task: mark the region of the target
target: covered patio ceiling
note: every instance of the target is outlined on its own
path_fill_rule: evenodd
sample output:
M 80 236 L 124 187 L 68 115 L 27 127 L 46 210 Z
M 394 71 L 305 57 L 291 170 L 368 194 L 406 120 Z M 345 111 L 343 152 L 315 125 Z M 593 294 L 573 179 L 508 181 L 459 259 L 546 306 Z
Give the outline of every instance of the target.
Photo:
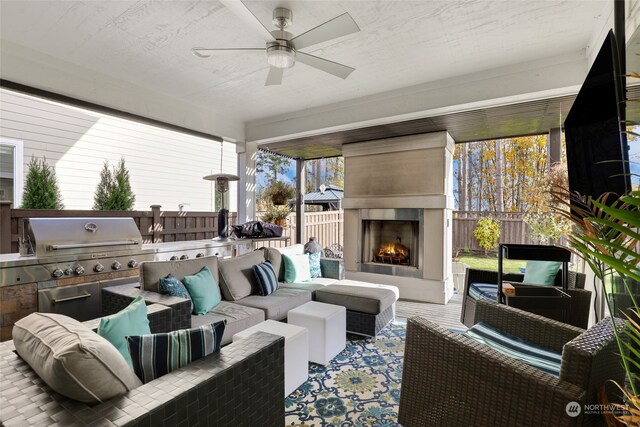
M 264 42 L 221 2 L 192 0 L 157 2 L 143 0 L 115 1 L 54 1 L 42 2 L 3 0 L 0 4 L 0 78 L 6 80 L 216 136 L 243 145 L 247 142 L 297 158 L 314 158 L 338 155 L 342 143 L 447 129 L 458 142 L 544 132 L 560 126 L 608 29 L 613 26 L 613 0 L 544 0 L 522 1 L 486 0 L 361 1 L 273 0 L 243 2 L 266 28 L 271 28 L 272 10 L 277 7 L 289 7 L 295 16 L 290 31 L 296 35 L 347 11 L 362 31 L 312 46 L 304 51 L 357 69 L 344 81 L 300 63 L 285 72 L 281 86 L 264 86 L 268 68 L 264 54 L 226 55 L 204 60 L 191 54 L 191 47 L 263 47 Z M 640 19 L 639 4 L 627 2 L 628 70 L 639 70 L 634 32 Z

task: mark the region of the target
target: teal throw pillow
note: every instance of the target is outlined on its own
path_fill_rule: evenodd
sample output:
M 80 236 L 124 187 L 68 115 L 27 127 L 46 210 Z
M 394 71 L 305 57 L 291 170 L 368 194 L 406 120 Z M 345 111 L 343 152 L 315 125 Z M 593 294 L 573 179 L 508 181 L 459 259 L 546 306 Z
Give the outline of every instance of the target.
M 142 296 L 137 296 L 126 308 L 117 313 L 102 318 L 98 326 L 97 333 L 115 346 L 117 350 L 121 353 L 131 368 L 132 362 L 129 354 L 126 337 L 133 335 L 143 335 L 151 333 L 147 316 L 147 308 L 144 300 Z
M 321 275 L 321 271 L 320 260 L 321 252 L 317 252 L 315 253 L 310 253 L 308 254 L 309 258 L 310 272 L 310 277 L 313 278 L 318 278 L 322 277 Z
M 291 255 L 283 254 L 282 257 L 284 261 L 285 269 L 285 274 L 284 279 L 285 283 L 303 282 L 311 280 L 309 258 L 308 254 Z
M 133 363 L 133 370 L 144 384 L 174 370 L 181 368 L 198 359 L 219 351 L 226 321 L 220 321 L 214 323 L 192 328 L 163 333 L 127 337 L 128 347 Z
M 545 261 L 527 261 L 523 284 L 540 285 L 554 285 L 556 276 L 562 264 L 561 262 Z
M 193 301 L 193 314 L 202 315 L 208 313 L 210 310 L 221 302 L 221 295 L 219 287 L 212 275 L 211 271 L 205 266 L 197 274 L 184 277 L 183 281 Z
M 159 280 L 159 293 L 162 294 L 179 297 L 187 299 L 191 302 L 192 312 L 193 310 L 193 302 L 191 297 L 188 291 L 182 282 L 177 278 L 171 274 L 170 274 L 165 277 Z

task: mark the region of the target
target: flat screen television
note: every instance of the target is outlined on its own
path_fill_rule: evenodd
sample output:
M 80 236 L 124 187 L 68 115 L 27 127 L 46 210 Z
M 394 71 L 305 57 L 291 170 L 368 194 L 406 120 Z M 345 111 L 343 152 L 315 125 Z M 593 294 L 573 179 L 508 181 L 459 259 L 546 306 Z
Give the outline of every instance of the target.
M 589 196 L 596 198 L 605 193 L 612 192 L 621 195 L 631 191 L 631 182 L 629 170 L 629 157 L 627 141 L 620 115 L 621 108 L 625 108 L 623 90 L 619 77 L 620 71 L 616 41 L 613 32 L 610 31 L 593 63 L 564 123 L 568 174 L 570 191 L 579 193 L 581 197 Z M 582 204 L 576 199 L 571 205 L 578 206 Z

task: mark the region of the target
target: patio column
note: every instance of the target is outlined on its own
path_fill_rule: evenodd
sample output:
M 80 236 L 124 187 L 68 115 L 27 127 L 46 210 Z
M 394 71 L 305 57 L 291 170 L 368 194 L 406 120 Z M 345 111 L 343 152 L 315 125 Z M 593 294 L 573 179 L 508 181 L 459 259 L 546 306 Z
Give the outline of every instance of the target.
M 296 237 L 296 243 L 305 243 L 305 239 L 306 237 L 304 231 L 305 226 L 304 215 L 304 197 L 306 184 L 305 161 L 304 159 L 296 159 Z
M 253 142 L 236 143 L 236 151 L 238 155 L 238 170 L 239 174 L 238 195 L 238 202 L 237 206 L 238 214 L 238 225 L 255 219 L 255 212 L 256 168 L 257 144 Z
M 561 139 L 562 133 L 561 128 L 554 128 L 549 130 L 547 148 L 548 154 L 547 158 L 548 162 L 548 169 L 554 163 L 561 161 L 562 153 L 562 148 Z

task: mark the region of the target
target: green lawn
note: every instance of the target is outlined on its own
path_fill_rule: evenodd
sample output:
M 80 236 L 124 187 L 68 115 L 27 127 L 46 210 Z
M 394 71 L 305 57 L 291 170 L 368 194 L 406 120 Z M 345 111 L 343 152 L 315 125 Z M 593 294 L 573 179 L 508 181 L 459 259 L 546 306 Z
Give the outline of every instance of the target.
M 464 255 L 460 257 L 458 261 L 467 264 L 470 268 L 475 269 L 497 271 L 498 269 L 498 259 L 495 254 L 486 256 L 480 255 Z M 519 267 L 525 267 L 526 261 L 524 260 L 503 260 L 503 272 L 508 273 L 520 273 Z

